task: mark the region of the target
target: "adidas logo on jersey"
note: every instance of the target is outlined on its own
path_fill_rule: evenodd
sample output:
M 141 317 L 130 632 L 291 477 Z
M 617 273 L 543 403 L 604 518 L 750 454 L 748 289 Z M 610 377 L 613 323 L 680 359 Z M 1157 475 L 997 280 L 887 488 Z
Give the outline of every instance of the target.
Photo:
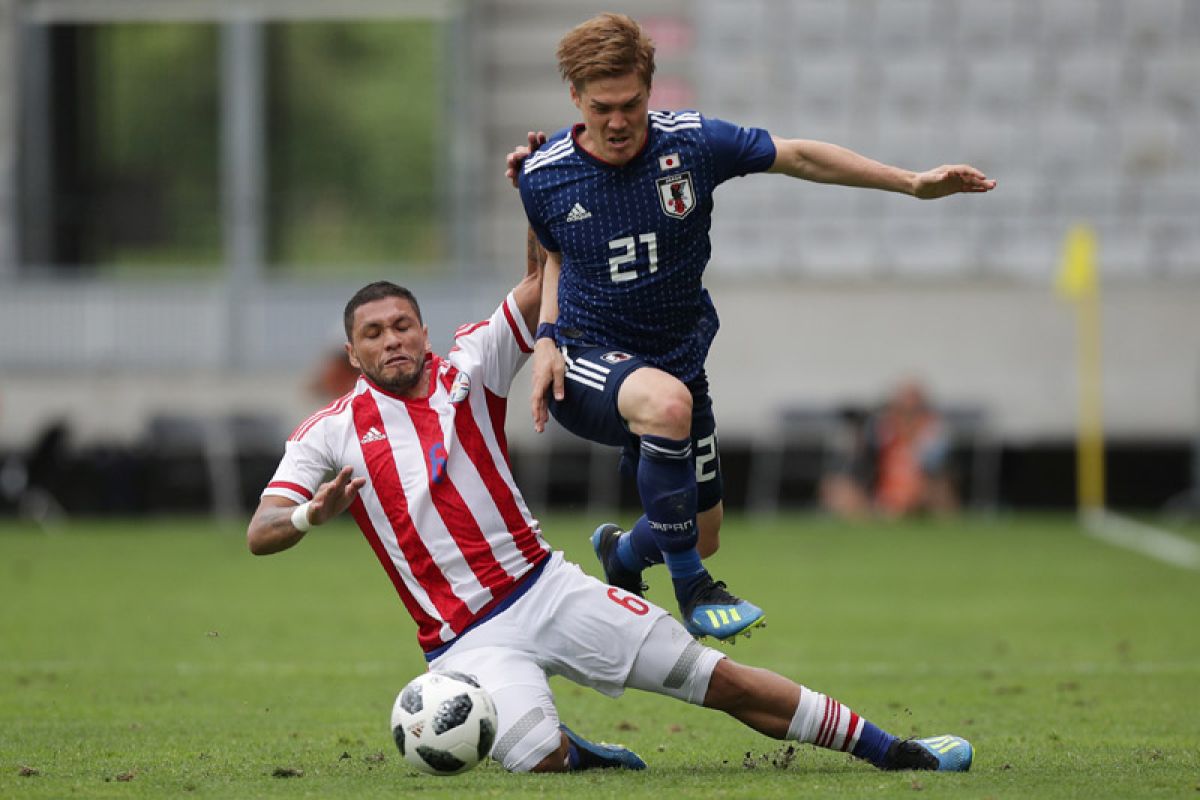
M 566 217 L 566 222 L 578 222 L 592 217 L 591 212 L 584 208 L 580 203 L 576 202 Z
M 386 435 L 373 426 L 363 435 L 360 441 L 361 444 L 367 444 L 387 439 Z

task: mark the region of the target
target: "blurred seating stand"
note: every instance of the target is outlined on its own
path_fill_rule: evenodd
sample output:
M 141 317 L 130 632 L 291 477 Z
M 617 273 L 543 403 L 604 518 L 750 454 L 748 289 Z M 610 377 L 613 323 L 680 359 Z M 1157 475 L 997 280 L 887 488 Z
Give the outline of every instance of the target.
M 812 0 L 787 4 L 786 18 L 741 11 L 706 12 L 712 2 L 698 3 L 697 41 L 721 40 L 718 28 L 738 17 L 738 36 L 722 38 L 732 49 L 722 58 L 696 61 L 698 102 L 708 113 L 766 127 L 778 134 L 832 140 L 887 162 L 918 169 L 946 162 L 970 162 L 998 178 L 1000 190 L 985 201 L 970 198 L 979 224 L 949 225 L 962 240 L 946 248 L 943 236 L 921 236 L 916 221 L 934 219 L 938 211 L 924 204 L 847 200 L 824 186 L 813 191 L 748 183 L 729 189 L 720 202 L 737 193 L 773 198 L 754 213 L 749 203 L 726 209 L 721 216 L 721 256 L 711 266 L 717 273 L 836 279 L 843 261 L 857 265 L 869 251 L 866 275 L 924 282 L 986 275 L 1020 283 L 1045 282 L 1038 253 L 1057 254 L 1065 230 L 1079 221 L 1131 231 L 1114 243 L 1121 266 L 1107 275 L 1117 286 L 1190 277 L 1189 263 L 1200 267 L 1200 253 L 1189 236 L 1178 238 L 1189 250 L 1171 253 L 1169 269 L 1152 252 L 1153 231 L 1177 216 L 1200 218 L 1200 200 L 1185 187 L 1200 185 L 1200 151 L 1188 146 L 1200 131 L 1200 3 L 1183 0 L 1053 0 L 845 0 L 834 4 Z M 769 107 L 746 109 L 746 82 L 728 63 L 743 63 L 738 47 L 757 65 L 770 67 L 773 87 Z M 837 217 L 852 234 L 828 237 L 816 246 L 797 221 Z M 1144 184 L 1170 175 L 1185 189 L 1148 197 Z M 988 247 L 995 228 L 1022 236 L 1022 246 Z M 772 229 L 774 259 L 758 244 L 763 229 Z M 903 249 L 889 245 L 906 226 L 913 228 Z M 822 25 L 832 29 L 837 45 L 826 46 Z M 818 245 L 822 249 L 815 265 L 803 253 Z M 793 34 L 814 48 L 788 45 Z M 899 221 L 895 226 L 879 226 L 881 216 Z
M 286 434 L 276 416 L 242 413 L 214 416 L 164 412 L 149 418 L 142 444 L 153 468 L 147 497 L 154 510 L 165 511 L 179 509 L 204 510 L 221 519 L 242 518 L 256 506 L 258 494 L 272 473 L 264 473 L 265 466 L 281 457 Z M 262 466 L 247 470 L 255 459 Z
M 52 530 L 68 516 L 61 495 L 67 481 L 69 428 L 65 420 L 54 420 L 39 433 L 30 447 L 23 451 L 12 453 L 0 459 L 0 509 L 12 508 L 19 518 L 31 520 L 44 530 Z
M 845 425 L 842 412 L 838 408 L 818 406 L 810 407 L 794 406 L 780 411 L 774 422 L 763 426 L 752 451 L 748 479 L 747 510 L 753 513 L 774 513 L 782 507 L 815 507 L 818 483 L 830 466 L 829 459 L 839 448 L 839 437 L 845 436 Z
M 599 514 L 610 513 L 619 506 L 621 478 L 618 472 L 619 449 L 591 443 L 570 433 L 551 420 L 532 446 L 513 454 L 515 478 L 534 516 L 538 516 L 550 508 L 583 511 L 599 522 Z
M 748 479 L 747 510 L 752 513 L 773 513 L 786 508 L 817 508 L 820 479 L 835 469 L 845 469 L 847 456 L 857 448 L 854 426 L 864 421 L 866 414 L 846 407 L 824 406 L 794 406 L 781 410 L 773 424 L 765 426 L 753 444 Z M 987 411 L 979 407 L 938 405 L 938 411 L 949 432 L 954 483 L 966 507 L 974 512 L 989 513 L 996 509 L 1000 484 L 1000 447 L 990 428 Z M 856 423 L 855 416 L 864 417 Z

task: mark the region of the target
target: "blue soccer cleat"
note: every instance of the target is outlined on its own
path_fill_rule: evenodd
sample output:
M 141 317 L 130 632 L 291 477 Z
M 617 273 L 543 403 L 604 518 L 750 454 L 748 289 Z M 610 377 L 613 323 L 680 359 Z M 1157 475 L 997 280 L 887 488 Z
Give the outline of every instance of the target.
M 965 772 L 969 770 L 973 760 L 973 748 L 967 740 L 953 735 L 943 735 L 927 738 L 903 740 L 895 743 L 889 755 L 889 769 L 900 770 L 910 769 L 917 770 Z
M 641 581 L 641 573 L 630 571 L 621 564 L 616 551 L 618 543 L 623 531 L 620 527 L 612 523 L 606 523 L 599 526 L 591 536 L 591 542 L 596 555 L 604 570 L 606 583 L 643 598 L 647 586 Z
M 706 580 L 682 608 L 683 623 L 688 632 L 695 637 L 711 636 L 719 640 L 727 640 L 741 633 L 749 636 L 752 628 L 764 624 L 764 612 L 758 607 L 729 593 L 724 582 L 714 581 L 705 575 Z
M 571 767 L 575 770 L 598 769 L 609 769 L 614 768 L 634 770 L 644 770 L 647 765 L 636 753 L 620 745 L 592 742 L 581 737 L 565 725 L 560 723 L 560 729 L 567 737 L 575 751 L 573 755 L 577 757 L 577 763 Z

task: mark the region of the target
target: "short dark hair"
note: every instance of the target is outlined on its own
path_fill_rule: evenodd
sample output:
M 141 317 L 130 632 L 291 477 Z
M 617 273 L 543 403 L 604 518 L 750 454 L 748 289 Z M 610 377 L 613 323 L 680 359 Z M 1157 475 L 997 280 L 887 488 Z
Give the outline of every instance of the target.
M 643 83 L 649 88 L 655 69 L 655 46 L 636 21 L 624 14 L 604 13 L 590 19 L 572 29 L 561 39 L 556 53 L 561 77 L 572 83 L 577 91 L 582 91 L 586 82 L 597 79 L 620 77 L 629 73 L 636 73 Z
M 418 322 L 423 322 L 419 305 L 415 296 L 410 290 L 389 281 L 376 281 L 365 286 L 358 290 L 346 304 L 343 319 L 347 341 L 352 341 L 352 334 L 355 311 L 361 306 L 374 301 L 390 297 L 399 297 L 407 300 L 412 306 L 417 316 Z

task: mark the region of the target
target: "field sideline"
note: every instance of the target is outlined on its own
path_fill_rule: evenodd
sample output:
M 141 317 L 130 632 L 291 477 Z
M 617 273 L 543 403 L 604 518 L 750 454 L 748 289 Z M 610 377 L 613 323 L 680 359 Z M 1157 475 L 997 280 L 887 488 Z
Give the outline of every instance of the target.
M 646 773 L 512 776 L 490 764 L 458 778 L 436 780 L 405 769 L 390 739 L 387 716 L 396 691 L 424 666 L 402 607 L 362 537 L 348 524 L 320 528 L 293 552 L 262 559 L 247 554 L 242 527 L 197 521 L 78 522 L 50 536 L 10 521 L 0 524 L 0 797 L 559 797 L 574 791 L 590 798 L 879 797 L 911 796 L 975 798 L 1197 796 L 1200 782 L 1200 573 L 1161 563 L 1081 535 L 1073 519 L 1013 516 L 995 520 L 852 527 L 802 515 L 766 520 L 730 517 L 712 572 L 768 611 L 768 629 L 724 650 L 740 660 L 774 669 L 830 694 L 898 735 L 959 733 L 977 746 L 976 767 L 964 775 L 889 774 L 805 745 L 792 754 L 725 717 L 658 697 L 631 694 L 615 702 L 561 680 L 555 683 L 562 717 L 583 734 L 632 746 L 651 764 Z M 549 540 L 596 573 L 586 536 L 596 521 L 555 515 L 542 520 Z M 665 572 L 651 572 L 651 597 L 673 609 Z M 1182 533 L 1200 542 L 1200 528 Z

